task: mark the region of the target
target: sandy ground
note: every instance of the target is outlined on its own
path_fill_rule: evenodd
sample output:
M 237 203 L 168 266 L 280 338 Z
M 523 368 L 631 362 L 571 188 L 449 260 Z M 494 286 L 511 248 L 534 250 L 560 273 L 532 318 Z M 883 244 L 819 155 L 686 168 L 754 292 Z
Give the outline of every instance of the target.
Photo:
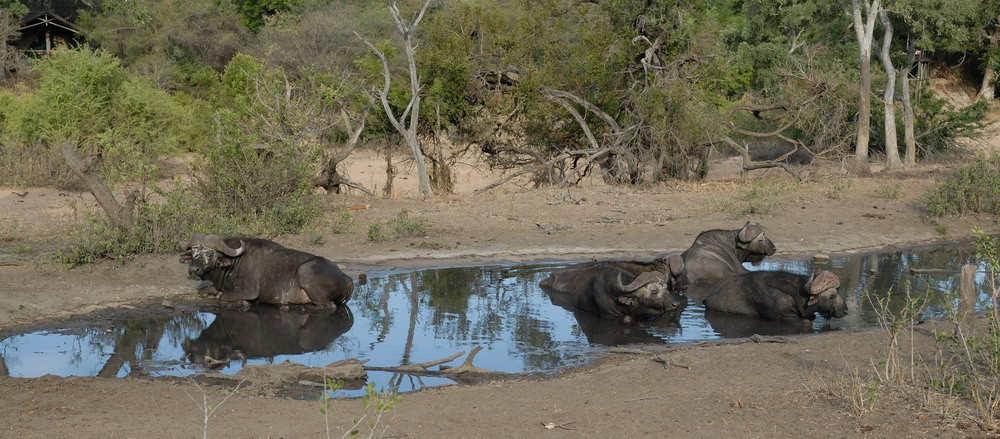
M 477 165 L 456 166 L 456 193 L 420 200 L 410 177 L 398 178 L 392 198 L 371 198 L 356 194 L 325 196 L 329 217 L 348 207 L 358 228 L 337 236 L 320 229 L 276 240 L 338 261 L 350 274 L 458 264 L 650 255 L 685 249 L 700 231 L 716 228 L 736 229 L 749 219 L 761 222 L 778 248 L 777 256 L 833 254 L 970 237 L 973 226 L 1000 233 L 995 218 L 975 217 L 928 219 L 920 206 L 922 195 L 957 165 L 940 163 L 906 171 L 851 178 L 837 163 L 811 168 L 808 182 L 798 184 L 777 170 L 766 171 L 782 188 L 779 207 L 765 215 L 735 215 L 723 205 L 740 199 L 749 184 L 725 165 L 719 165 L 709 182 L 671 183 L 633 190 L 593 183 L 581 188 L 525 190 L 512 184 L 481 194 L 472 193 L 498 177 Z M 666 437 L 697 438 L 738 437 L 980 437 L 987 434 L 963 416 L 964 405 L 886 387 L 872 410 L 856 410 L 852 405 L 857 373 L 870 374 L 871 363 L 884 357 L 885 342 L 879 330 L 794 337 L 790 343 L 705 343 L 629 353 L 611 353 L 595 364 L 548 379 L 520 379 L 429 389 L 406 394 L 394 412 L 381 420 L 379 434 L 389 437 Z M 220 407 L 207 422 L 209 437 L 270 438 L 337 437 L 365 410 L 357 399 L 335 400 L 324 418 L 317 402 L 280 398 L 264 387 L 243 386 L 219 406 L 231 388 L 211 385 L 201 391 L 193 382 L 143 379 L 62 378 L 48 376 L 34 379 L 0 377 L 0 437 L 192 437 L 201 435 L 206 424 L 200 403 Z M 66 240 L 67 231 L 83 224 L 83 211 L 95 205 L 90 196 L 44 188 L 0 188 L 0 330 L 11 331 L 53 318 L 162 300 L 196 300 L 192 284 L 174 255 L 147 255 L 126 264 L 107 262 L 66 270 L 45 261 L 44 255 Z M 431 236 L 378 243 L 369 243 L 364 233 L 371 221 L 388 219 L 403 210 L 430 223 Z M 380 193 L 385 180 L 379 156 L 358 153 L 348 164 L 351 178 Z M 930 351 L 933 324 L 925 324 L 915 332 L 917 350 Z M 654 358 L 668 358 L 669 368 Z M 897 188 L 898 198 L 885 197 Z M 315 245 L 317 233 L 325 243 Z

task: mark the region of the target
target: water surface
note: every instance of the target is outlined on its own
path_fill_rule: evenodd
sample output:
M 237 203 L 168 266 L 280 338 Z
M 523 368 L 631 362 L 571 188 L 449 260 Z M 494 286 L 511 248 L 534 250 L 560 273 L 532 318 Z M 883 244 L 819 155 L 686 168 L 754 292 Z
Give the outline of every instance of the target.
M 951 245 L 835 257 L 823 265 L 807 260 L 772 260 L 751 269 L 784 270 L 805 274 L 817 269 L 829 269 L 841 277 L 841 291 L 851 310 L 847 318 L 827 320 L 819 316 L 809 328 L 708 312 L 694 300 L 681 312 L 638 326 L 627 326 L 555 305 L 538 284 L 554 269 L 564 267 L 573 261 L 528 264 L 451 267 L 371 275 L 368 284 L 358 287 L 349 306 L 334 313 L 297 311 L 259 305 L 248 311 L 221 310 L 213 306 L 195 310 L 151 310 L 121 319 L 94 321 L 92 325 L 15 334 L 0 334 L 0 374 L 22 377 L 36 377 L 48 374 L 63 376 L 182 376 L 204 371 L 203 357 L 237 359 L 219 371 L 231 375 L 247 364 L 278 363 L 288 360 L 312 367 L 348 358 L 368 359 L 368 366 L 392 366 L 436 360 L 480 345 L 484 348 L 475 359 L 476 366 L 497 371 L 548 373 L 587 362 L 611 345 L 680 343 L 759 334 L 785 334 L 866 328 L 878 323 L 871 302 L 886 298 L 890 309 L 898 311 L 908 290 L 911 295 L 931 294 L 925 318 L 941 317 L 954 301 L 948 294 L 957 288 L 957 275 L 910 275 L 911 268 L 955 269 L 976 259 L 968 245 Z M 369 372 L 369 380 L 377 382 L 377 388 L 396 386 L 403 392 L 450 382 L 442 378 L 393 375 L 387 372 Z M 985 270 L 977 272 L 977 285 L 985 289 Z M 464 357 L 448 364 L 458 366 Z

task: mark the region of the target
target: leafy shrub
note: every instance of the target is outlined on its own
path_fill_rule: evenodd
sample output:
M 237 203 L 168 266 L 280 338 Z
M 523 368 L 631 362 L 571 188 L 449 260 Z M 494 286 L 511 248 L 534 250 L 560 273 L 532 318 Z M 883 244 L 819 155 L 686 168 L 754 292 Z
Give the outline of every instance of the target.
M 740 191 L 738 196 L 720 202 L 720 208 L 732 214 L 735 219 L 747 215 L 763 215 L 768 214 L 784 206 L 784 196 L 789 192 L 790 188 L 787 183 L 776 179 L 756 179 L 751 181 L 750 187 Z
M 902 186 L 899 182 L 894 184 L 885 184 L 881 185 L 875 190 L 875 194 L 881 198 L 885 199 L 894 200 L 901 198 L 902 194 Z
M 331 232 L 334 234 L 342 234 L 350 232 L 357 228 L 357 224 L 354 222 L 353 217 L 350 212 L 345 211 L 337 214 L 331 221 Z
M 0 98 L 7 102 L 0 118 L 0 174 L 5 175 L 9 183 L 37 183 L 49 179 L 48 184 L 68 184 L 66 167 L 58 151 L 51 151 L 49 147 L 70 137 L 82 146 L 83 153 L 95 162 L 100 173 L 112 182 L 145 180 L 156 174 L 158 158 L 185 149 L 197 149 L 207 130 L 191 109 L 143 78 L 130 73 L 121 66 L 117 58 L 102 51 L 68 50 L 38 61 L 33 68 L 39 74 L 38 87 Z
M 834 200 L 844 198 L 845 192 L 853 186 L 852 180 L 842 180 L 834 183 L 827 191 L 827 197 Z
M 933 216 L 960 215 L 967 212 L 984 213 L 1000 216 L 1000 155 L 995 155 L 989 158 L 980 157 L 970 164 L 957 170 L 954 174 L 947 177 L 944 182 L 937 186 L 928 190 L 925 196 L 924 205 Z
M 427 236 L 429 232 L 429 228 L 426 218 L 410 218 L 406 210 L 402 210 L 394 217 L 383 224 L 380 220 L 374 221 L 369 227 L 367 231 L 368 240 L 372 242 L 378 242 L 386 240 L 394 240 L 409 237 L 418 237 Z

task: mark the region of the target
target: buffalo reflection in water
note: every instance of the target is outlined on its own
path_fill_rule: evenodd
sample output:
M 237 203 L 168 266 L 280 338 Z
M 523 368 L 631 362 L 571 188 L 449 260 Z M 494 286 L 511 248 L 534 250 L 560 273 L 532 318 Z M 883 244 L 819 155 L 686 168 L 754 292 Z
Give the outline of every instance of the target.
M 685 296 L 681 296 L 681 302 L 677 309 L 667 312 L 655 319 L 634 324 L 626 324 L 616 320 L 603 319 L 594 314 L 576 309 L 574 305 L 575 297 L 571 295 L 558 292 L 545 287 L 542 287 L 552 304 L 572 312 L 582 333 L 586 336 L 588 343 L 592 345 L 613 346 L 636 344 L 665 344 L 665 340 L 649 332 L 645 328 L 653 325 L 662 332 L 669 334 L 680 332 L 680 318 L 687 303 Z
M 259 305 L 244 311 L 223 309 L 216 315 L 216 319 L 197 338 L 185 340 L 182 346 L 185 353 L 185 360 L 202 364 L 210 368 L 225 367 L 231 360 L 238 359 L 244 362 L 248 359 L 300 354 L 326 349 L 334 340 L 352 328 L 354 319 L 349 307 L 345 304 L 334 310 L 321 309 L 285 310 L 278 307 Z

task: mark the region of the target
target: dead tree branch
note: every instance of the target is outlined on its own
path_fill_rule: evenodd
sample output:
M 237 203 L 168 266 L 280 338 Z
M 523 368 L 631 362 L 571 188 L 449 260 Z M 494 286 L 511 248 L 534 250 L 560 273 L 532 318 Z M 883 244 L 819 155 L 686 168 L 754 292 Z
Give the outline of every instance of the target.
M 461 366 L 452 367 L 442 366 L 436 371 L 428 368 L 452 361 L 465 354 L 463 350 L 448 357 L 436 360 L 420 363 L 389 367 L 365 366 L 364 369 L 368 371 L 382 371 L 413 375 L 444 377 L 454 379 L 470 378 L 474 379 L 479 378 L 504 377 L 522 375 L 484 369 L 477 367 L 473 365 L 474 357 L 482 350 L 482 346 L 475 346 Z
M 81 180 L 95 198 L 107 215 L 111 223 L 116 227 L 127 230 L 132 229 L 136 224 L 134 213 L 136 206 L 139 202 L 139 194 L 134 191 L 128 194 L 124 204 L 120 204 L 102 178 L 88 166 L 76 152 L 72 141 L 66 139 L 60 146 L 67 164 Z

